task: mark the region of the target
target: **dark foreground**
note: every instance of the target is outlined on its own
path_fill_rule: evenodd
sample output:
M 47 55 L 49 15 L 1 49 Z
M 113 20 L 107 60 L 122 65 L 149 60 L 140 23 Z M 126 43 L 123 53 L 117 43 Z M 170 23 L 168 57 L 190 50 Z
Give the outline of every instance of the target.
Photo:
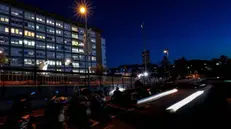
M 108 103 L 107 114 L 111 117 L 106 120 L 102 120 L 100 115 L 94 117 L 90 119 L 91 128 L 96 129 L 151 129 L 149 128 L 161 129 L 165 128 L 174 129 L 184 129 L 207 128 L 218 128 L 220 129 L 229 128 L 229 123 L 231 119 L 231 110 L 229 102 L 231 102 L 229 98 L 231 93 L 231 84 L 226 83 L 222 80 L 218 81 L 208 81 L 206 87 L 201 88 L 197 89 L 193 88 L 182 88 L 178 89 L 178 92 L 172 94 L 150 102 L 144 104 L 131 107 L 126 107 L 115 105 Z M 204 91 L 202 94 L 175 112 L 170 112 L 166 109 L 172 105 L 184 99 L 197 91 Z M 33 121 L 33 125 L 38 129 L 43 129 L 44 127 L 40 126 L 43 120 L 43 116 L 38 116 Z
M 153 102 L 146 104 L 139 108 L 132 111 L 127 112 L 119 116 L 112 120 L 106 125 L 99 125 L 94 128 L 98 129 L 102 128 L 107 129 L 148 129 L 152 128 L 159 129 L 167 128 L 172 129 L 184 129 L 207 128 L 213 128 L 215 127 L 220 129 L 227 128 L 231 128 L 229 123 L 231 119 L 230 115 L 229 100 L 229 87 L 231 85 L 223 83 L 213 83 L 213 87 L 205 89 L 205 93 L 200 96 L 185 106 L 174 113 L 169 113 L 171 112 L 166 111 L 166 108 L 182 99 L 196 91 L 191 89 L 185 90 L 180 90 L 176 93 L 162 98 Z

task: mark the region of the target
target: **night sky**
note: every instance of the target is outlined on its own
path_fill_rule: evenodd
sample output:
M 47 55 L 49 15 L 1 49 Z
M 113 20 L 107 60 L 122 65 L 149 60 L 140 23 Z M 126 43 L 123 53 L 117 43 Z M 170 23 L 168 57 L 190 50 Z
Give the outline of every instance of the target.
M 103 30 L 102 36 L 106 38 L 107 48 L 107 59 L 109 67 L 115 67 L 122 64 L 138 64 L 142 63 L 141 54 L 144 48 L 142 36 L 142 32 L 140 26 L 143 20 L 145 28 L 145 42 L 147 43 L 147 47 L 151 52 L 151 62 L 155 63 L 159 63 L 163 56 L 163 49 L 169 49 L 169 59 L 172 61 L 183 56 L 187 59 L 210 59 L 224 54 L 231 57 L 231 1 L 229 0 L 91 0 L 93 11 L 92 15 L 89 19 L 89 24 Z M 18 0 L 45 10 L 51 12 L 74 19 L 74 14 L 73 10 L 74 4 L 74 0 Z

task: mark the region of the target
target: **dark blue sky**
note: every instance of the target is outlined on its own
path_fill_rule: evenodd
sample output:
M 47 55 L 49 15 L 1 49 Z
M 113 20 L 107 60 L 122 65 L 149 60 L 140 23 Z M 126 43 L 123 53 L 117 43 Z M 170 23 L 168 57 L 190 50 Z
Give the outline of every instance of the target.
M 89 24 L 98 27 L 104 31 L 102 35 L 106 38 L 107 46 L 107 58 L 109 67 L 114 67 L 123 64 L 138 64 L 142 62 L 141 53 L 143 49 L 143 40 L 140 25 L 144 20 L 145 28 L 145 39 L 148 48 L 151 52 L 151 62 L 155 63 L 159 63 L 163 56 L 163 49 L 169 49 L 170 57 L 169 57 L 172 61 L 177 58 L 184 56 L 188 59 L 210 59 L 214 57 L 219 57 L 222 53 L 231 57 L 231 5 L 231 0 L 91 0 L 94 10 L 92 15 L 89 20 Z M 56 13 L 67 17 L 74 18 L 73 8 L 74 0 L 19 0 L 46 10 L 50 12 Z

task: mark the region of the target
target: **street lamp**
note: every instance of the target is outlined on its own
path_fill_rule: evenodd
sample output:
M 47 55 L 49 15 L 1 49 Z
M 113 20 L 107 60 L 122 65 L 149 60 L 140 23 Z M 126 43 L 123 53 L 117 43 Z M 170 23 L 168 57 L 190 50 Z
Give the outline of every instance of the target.
M 141 26 L 142 32 L 142 36 L 144 44 L 144 62 L 145 68 L 144 66 L 144 71 L 147 71 L 147 64 L 146 60 L 147 62 L 146 51 L 146 44 L 144 34 L 144 23 L 142 23 Z
M 87 4 L 85 3 L 77 3 L 77 12 L 80 16 L 84 18 L 85 22 L 85 34 L 84 38 L 85 46 L 84 44 L 85 48 L 85 62 L 86 60 L 85 66 L 85 70 L 87 70 L 88 86 L 89 88 L 90 86 L 90 77 L 88 65 L 89 65 L 89 57 L 88 59 L 89 55 L 89 47 L 88 38 L 88 34 L 87 19 L 88 21 L 87 17 L 89 13 L 89 8 Z M 85 76 L 86 79 L 86 74 Z M 86 71 L 84 72 L 86 73 Z
M 165 54 L 166 54 L 167 59 L 169 62 L 169 51 L 165 49 L 163 52 Z M 168 72 L 170 78 L 170 67 L 168 63 Z

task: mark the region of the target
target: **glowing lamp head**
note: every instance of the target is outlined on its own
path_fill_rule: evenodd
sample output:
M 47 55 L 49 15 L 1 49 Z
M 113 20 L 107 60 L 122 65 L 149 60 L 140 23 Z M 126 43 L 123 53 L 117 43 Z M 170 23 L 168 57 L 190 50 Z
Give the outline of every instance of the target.
M 81 6 L 79 9 L 79 12 L 82 14 L 86 14 L 87 10 L 85 6 Z
M 144 72 L 143 74 L 146 78 L 148 76 L 148 72 Z
M 166 54 L 169 52 L 166 50 L 163 51 L 165 55 Z

